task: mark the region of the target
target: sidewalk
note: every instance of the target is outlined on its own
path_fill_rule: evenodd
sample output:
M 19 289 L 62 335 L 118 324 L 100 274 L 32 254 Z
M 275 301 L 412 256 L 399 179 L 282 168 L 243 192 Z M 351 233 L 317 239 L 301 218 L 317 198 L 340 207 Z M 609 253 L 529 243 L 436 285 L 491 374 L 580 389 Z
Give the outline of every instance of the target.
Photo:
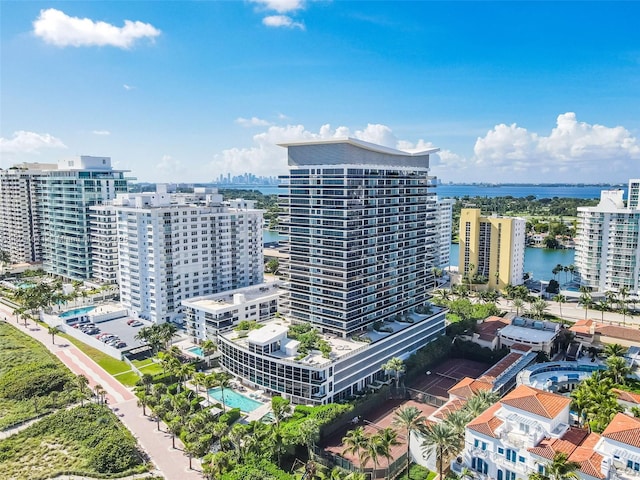
M 74 374 L 84 374 L 89 380 L 91 387 L 99 384 L 106 390 L 109 405 L 124 424 L 131 432 L 143 450 L 147 453 L 161 475 L 167 480 L 191 480 L 202 479 L 200 462 L 194 458 L 192 463 L 195 470 L 189 470 L 188 458 L 183 451 L 183 444 L 176 438 L 176 449 L 172 448 L 171 434 L 166 432 L 166 426 L 161 422 L 161 426 L 165 431 L 157 431 L 155 422 L 149 417 L 143 415 L 141 408 L 137 407 L 137 397 L 76 347 L 60 337 L 56 337 L 56 343 L 52 344 L 51 336 L 45 328 L 31 320 L 28 321 L 28 327 L 24 327 L 24 322 L 16 323 L 11 309 L 5 305 L 0 305 L 0 315 L 6 316 L 9 323 L 40 342 L 59 358 Z

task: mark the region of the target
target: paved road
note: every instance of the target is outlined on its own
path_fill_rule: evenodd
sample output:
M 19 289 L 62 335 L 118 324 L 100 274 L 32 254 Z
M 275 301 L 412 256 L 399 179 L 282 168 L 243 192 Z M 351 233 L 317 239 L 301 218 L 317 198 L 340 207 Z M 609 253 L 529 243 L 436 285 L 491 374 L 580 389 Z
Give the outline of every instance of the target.
M 587 317 L 601 323 L 619 325 L 624 325 L 628 327 L 637 328 L 640 326 L 640 315 L 630 316 L 628 313 L 625 317 L 621 314 L 613 312 L 600 312 L 594 308 L 590 308 L 587 313 Z M 557 302 L 550 300 L 547 303 L 549 308 L 547 312 L 572 322 L 585 318 L 585 309 L 576 302 L 570 302 L 564 303 L 560 306 Z M 509 311 L 515 312 L 515 308 L 512 306 L 511 302 L 505 299 L 500 299 L 498 303 L 499 308 Z M 561 309 L 562 315 L 560 314 Z
M 27 328 L 22 321 L 17 324 L 10 308 L 5 305 L 0 305 L 0 315 L 7 318 L 7 321 L 43 344 L 52 352 L 75 374 L 84 374 L 89 380 L 91 387 L 100 384 L 106 391 L 109 405 L 115 412 L 126 427 L 130 430 L 141 446 L 147 453 L 161 475 L 167 480 L 189 480 L 202 479 L 201 466 L 198 460 L 194 459 L 193 464 L 194 470 L 189 470 L 188 466 L 189 462 L 183 451 L 183 447 L 180 441 L 176 438 L 176 449 L 172 448 L 171 434 L 167 432 L 166 425 L 161 423 L 161 431 L 157 431 L 155 422 L 142 414 L 142 409 L 137 406 L 137 399 L 132 392 L 121 384 L 80 350 L 60 337 L 56 337 L 55 345 L 44 327 L 29 320 Z

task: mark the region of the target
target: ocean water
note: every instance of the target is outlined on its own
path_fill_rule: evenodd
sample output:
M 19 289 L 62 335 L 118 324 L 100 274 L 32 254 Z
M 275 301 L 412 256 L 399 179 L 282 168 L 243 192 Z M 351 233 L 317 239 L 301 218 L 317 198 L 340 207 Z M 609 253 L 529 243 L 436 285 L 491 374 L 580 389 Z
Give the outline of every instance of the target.
M 626 195 L 627 186 L 599 186 L 589 185 L 585 186 L 573 185 L 561 185 L 557 186 L 545 185 L 457 185 L 443 184 L 436 187 L 436 192 L 440 198 L 450 198 L 467 196 L 472 197 L 478 196 L 492 198 L 510 196 L 518 198 L 526 197 L 531 195 L 538 199 L 555 197 L 566 198 L 599 199 L 601 190 L 614 189 L 623 189 Z M 228 186 L 234 188 L 255 189 L 266 195 L 282 193 L 284 191 L 276 186 L 239 186 Z

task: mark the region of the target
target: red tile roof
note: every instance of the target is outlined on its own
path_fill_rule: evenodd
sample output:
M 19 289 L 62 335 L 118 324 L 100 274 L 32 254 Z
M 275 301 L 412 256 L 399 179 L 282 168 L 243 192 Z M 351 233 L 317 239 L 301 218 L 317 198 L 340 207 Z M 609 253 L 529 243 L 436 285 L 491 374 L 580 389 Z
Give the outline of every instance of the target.
M 527 449 L 528 451 L 549 460 L 553 460 L 555 454 L 561 452 L 567 454 L 567 456 L 571 455 L 577 447 L 588 435 L 588 431 L 578 428 L 571 427 L 561 439 L 555 439 L 545 438 L 535 447 Z
M 640 419 L 628 416 L 622 413 L 618 413 L 602 433 L 602 437 L 608 438 L 640 449 Z
M 469 377 L 465 377 L 449 389 L 448 393 L 457 397 L 469 400 L 468 399 L 480 391 L 484 390 L 489 391 L 492 389 L 492 383 L 486 381 L 473 379 Z
M 532 346 L 519 343 L 515 343 L 510 346 L 511 351 L 512 350 L 527 352 L 531 351 L 533 348 Z
M 476 332 L 481 339 L 490 341 L 496 337 L 499 330 L 509 325 L 510 324 L 509 320 L 501 317 L 495 316 L 491 316 L 486 318 L 482 323 L 476 326 Z
M 466 400 L 454 399 L 456 400 L 451 400 L 446 403 L 435 412 L 432 416 L 439 419 L 443 420 L 447 417 L 453 412 L 458 411 L 462 409 L 466 403 Z
M 597 324 L 595 330 L 596 334 L 625 340 L 630 341 L 640 342 L 640 330 L 633 328 L 619 326 L 613 325 L 609 325 Z
M 640 394 L 635 393 L 626 391 L 619 389 L 615 388 L 611 390 L 617 395 L 618 400 L 630 403 L 640 404 Z
M 546 418 L 554 418 L 571 403 L 571 399 L 560 395 L 540 390 L 524 385 L 520 385 L 502 399 L 500 403 Z
M 488 370 L 477 380 L 488 382 L 492 382 L 501 374 L 515 362 L 522 358 L 521 353 L 510 353 Z
M 467 427 L 479 433 L 496 438 L 497 438 L 495 431 L 504 422 L 494 415 L 501 406 L 499 402 L 490 407 L 484 412 L 467 424 Z
M 582 319 L 575 322 L 569 329 L 571 331 L 577 334 L 586 335 L 591 335 L 590 330 L 591 326 L 596 322 L 590 319 L 586 320 Z
M 584 473 L 593 477 L 604 479 L 605 477 L 601 469 L 603 456 L 593 450 L 601 436 L 595 433 L 590 433 L 587 437 L 574 451 L 567 460 L 576 462 L 580 464 L 580 470 Z

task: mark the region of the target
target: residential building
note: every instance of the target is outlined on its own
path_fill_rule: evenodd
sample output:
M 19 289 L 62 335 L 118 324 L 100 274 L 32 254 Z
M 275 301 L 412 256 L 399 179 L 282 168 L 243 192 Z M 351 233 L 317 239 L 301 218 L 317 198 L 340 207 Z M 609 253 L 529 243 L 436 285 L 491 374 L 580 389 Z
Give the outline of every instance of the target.
M 482 216 L 480 209 L 472 208 L 462 208 L 459 226 L 459 270 L 462 275 L 469 275 L 482 278 L 486 281 L 489 288 L 502 289 L 508 284 L 519 285 L 524 282 L 524 257 L 526 238 L 526 220 L 518 217 L 504 217 L 496 215 Z
M 444 310 L 427 304 L 434 282 L 433 270 L 438 249 L 438 211 L 429 171 L 429 155 L 438 149 L 409 153 L 349 138 L 287 144 L 290 173 L 282 178 L 285 191 L 280 197 L 285 214 L 280 223 L 288 240 L 280 243 L 288 257 L 281 262 L 280 270 L 286 277 L 284 298 L 280 308 L 286 318 L 275 319 L 245 336 L 232 332 L 219 335 L 221 366 L 247 383 L 291 399 L 295 403 L 326 403 L 352 397 L 385 376 L 380 366 L 394 356 L 404 358 L 444 333 Z M 288 336 L 289 323 L 309 323 L 317 329 L 324 343 L 324 355 L 315 350 L 298 352 L 298 342 Z
M 437 242 L 438 246 L 434 260 L 434 264 L 438 267 L 443 269 L 450 266 L 451 237 L 452 227 L 452 213 L 454 201 L 455 200 L 446 198 L 447 199 L 438 199 L 436 203 L 437 215 L 438 220 L 436 229 L 438 238 Z
M 45 171 L 55 169 L 56 164 L 22 163 L 5 170 L 0 170 L 0 250 L 7 252 L 10 257 L 10 263 L 38 263 L 42 261 L 40 221 L 37 198 L 41 178 Z
M 617 325 L 610 325 L 597 322 L 591 319 L 582 319 L 575 322 L 569 329 L 575 336 L 575 340 L 580 343 L 586 348 L 593 346 L 598 348 L 602 348 L 608 344 L 619 344 L 623 346 L 632 348 L 636 346 L 640 345 L 640 331 L 636 328 Z
M 89 207 L 90 243 L 90 254 L 92 262 L 92 279 L 100 283 L 111 284 L 118 283 L 119 273 L 118 250 L 117 217 L 117 213 L 115 207 L 110 204 L 104 204 Z
M 364 331 L 376 321 L 388 319 L 423 304 L 434 284 L 432 268 L 438 251 L 438 213 L 435 194 L 428 175 L 429 155 L 439 149 L 415 153 L 408 153 L 349 138 L 287 144 L 290 174 L 282 177 L 285 192 L 279 196 L 285 213 L 280 222 L 288 240 L 280 243 L 290 258 L 282 263 L 281 270 L 289 281 L 285 312 L 295 321 L 310 322 L 323 331 L 342 336 Z
M 127 180 L 124 176 L 125 171 L 112 169 L 110 157 L 81 156 L 74 158 L 60 161 L 56 169 L 46 171 L 42 177 L 38 197 L 41 222 L 43 266 L 46 272 L 76 280 L 88 279 L 92 277 L 92 269 L 89 220 L 91 206 L 106 203 L 114 198 L 117 193 L 127 191 Z
M 570 413 L 571 398 L 522 385 L 520 385 L 502 399 L 469 423 L 466 428 L 464 450 L 458 460 L 452 462 L 452 469 L 459 474 L 464 466 L 474 471 L 479 479 L 513 480 L 517 478 L 526 478 L 533 473 L 546 473 L 546 465 L 552 462 L 555 455 L 560 452 L 566 454 L 569 461 L 576 462 L 579 466 L 577 473 L 584 480 L 604 479 L 615 480 L 637 480 L 640 476 L 640 420 L 620 413 L 616 415 L 601 435 L 575 426 Z
M 629 200 L 625 206 L 622 190 L 602 190 L 600 202 L 595 207 L 578 207 L 578 220 L 576 240 L 575 265 L 581 284 L 599 292 L 612 291 L 640 294 L 640 207 L 638 203 L 640 180 L 629 180 Z
M 157 323 L 168 321 L 182 322 L 182 300 L 262 283 L 263 277 L 262 235 L 262 211 L 253 208 L 253 202 L 237 200 L 230 205 L 223 202 L 216 189 L 196 188 L 193 194 L 169 194 L 165 185 L 159 185 L 154 193 L 121 194 L 112 202 L 117 214 L 118 250 L 120 269 L 120 289 L 121 301 L 133 314 Z
M 219 334 L 230 330 L 240 322 L 245 320 L 260 322 L 264 322 L 275 317 L 278 311 L 278 300 L 284 292 L 280 281 L 273 281 L 242 288 L 205 296 L 197 297 L 181 301 L 184 307 L 187 333 L 192 336 L 193 340 L 197 343 L 207 338 L 214 338 Z

